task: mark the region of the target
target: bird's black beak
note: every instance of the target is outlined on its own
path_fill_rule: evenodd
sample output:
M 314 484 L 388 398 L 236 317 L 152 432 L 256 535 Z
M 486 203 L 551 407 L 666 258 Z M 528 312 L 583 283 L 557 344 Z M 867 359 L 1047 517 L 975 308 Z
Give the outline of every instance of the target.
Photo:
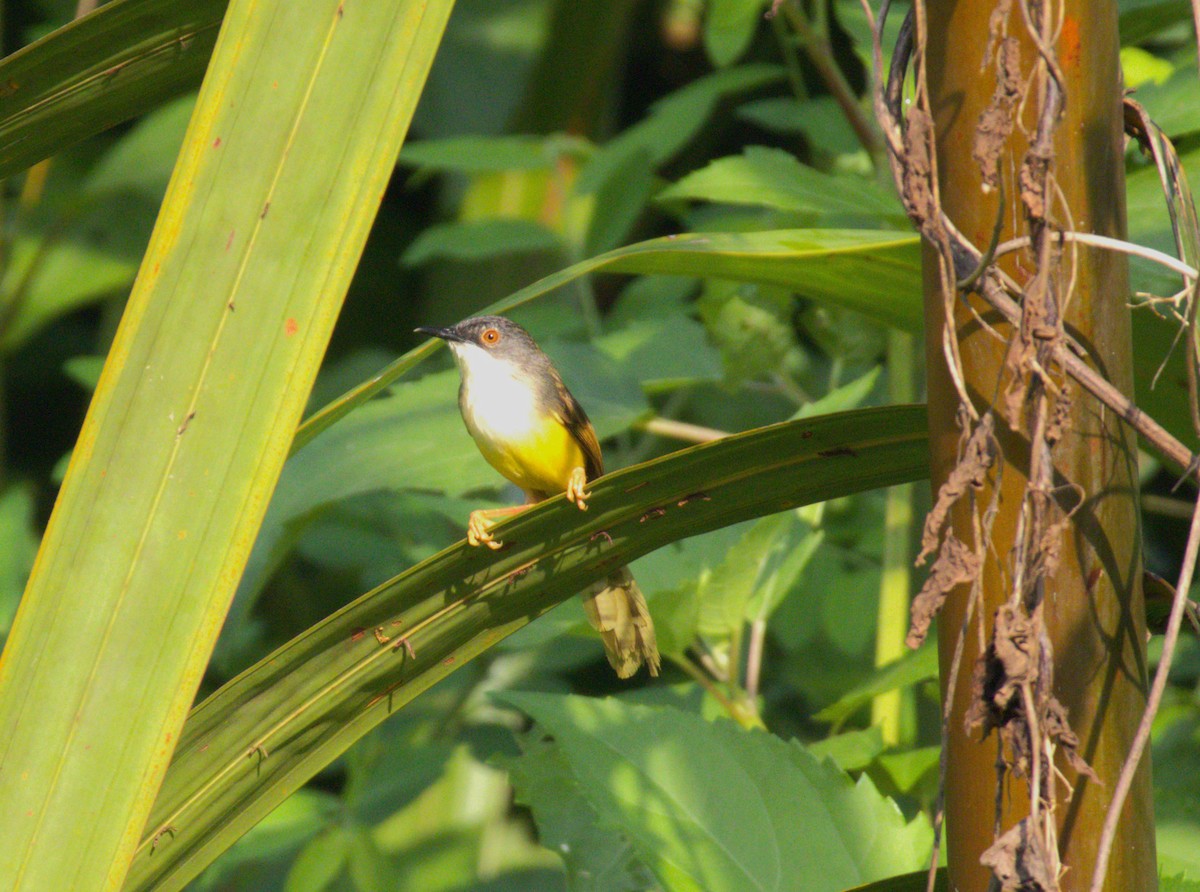
M 426 327 L 422 326 L 414 329 L 415 332 L 424 334 L 444 340 L 448 342 L 460 342 L 465 340 L 452 329 L 433 327 Z

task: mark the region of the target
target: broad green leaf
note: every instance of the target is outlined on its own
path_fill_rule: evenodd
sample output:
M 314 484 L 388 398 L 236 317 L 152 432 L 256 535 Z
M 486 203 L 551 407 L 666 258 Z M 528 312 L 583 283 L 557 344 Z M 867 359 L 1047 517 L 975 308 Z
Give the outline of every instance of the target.
M 394 873 L 388 860 L 375 844 L 367 829 L 358 827 L 349 836 L 350 848 L 347 861 L 348 872 L 355 889 L 359 892 L 372 892 L 385 888 Z
M 97 386 L 104 365 L 105 357 L 92 355 L 82 355 L 69 358 L 63 365 L 63 373 L 81 387 L 88 391 L 94 391 Z
M 435 225 L 422 231 L 405 252 L 402 259 L 405 264 L 416 266 L 438 259 L 478 261 L 504 254 L 549 251 L 562 247 L 557 234 L 530 220 L 494 218 L 474 221 L 459 221 Z
M 850 154 L 861 150 L 861 145 L 847 121 L 845 113 L 832 97 L 824 96 L 801 101 L 793 97 L 771 97 L 750 101 L 739 107 L 738 116 L 768 131 L 790 135 L 801 134 L 814 146 L 832 155 Z
M 887 666 L 880 668 L 868 682 L 847 693 L 836 702 L 817 713 L 815 718 L 839 726 L 878 695 L 892 690 L 937 678 L 938 668 L 936 647 L 930 642 L 919 649 Z
M 660 202 L 684 199 L 743 205 L 757 205 L 811 215 L 813 222 L 835 226 L 846 221 L 859 220 L 868 225 L 876 225 L 882 219 L 908 229 L 908 221 L 898 201 L 869 180 L 847 175 L 828 175 L 801 163 L 791 154 L 783 150 L 749 145 L 740 156 L 731 156 L 715 160 L 706 167 L 689 174 L 659 193 L 657 198 Z
M 849 410 L 858 407 L 867 400 L 874 389 L 882 369 L 878 366 L 858 378 L 832 390 L 823 396 L 801 407 L 794 417 L 803 418 Z
M 584 253 L 590 256 L 616 248 L 625 242 L 631 229 L 644 211 L 658 184 L 649 154 L 640 150 L 628 154 L 608 178 L 596 188 L 590 202 L 591 216 L 583 246 Z
M 178 888 L 304 782 L 380 722 L 438 680 L 605 573 L 613 562 L 626 563 L 667 543 L 761 515 L 924 476 L 929 466 L 923 407 L 891 407 L 771 426 L 692 448 L 599 478 L 585 513 L 556 496 L 495 528 L 508 547 L 493 553 L 460 542 L 359 599 L 272 654 L 194 709 L 147 826 L 127 889 Z
M 704 46 L 715 67 L 722 68 L 738 60 L 748 48 L 762 17 L 765 0 L 708 0 L 705 19 Z
M 595 808 L 591 806 L 559 747 L 540 739 L 540 735 L 528 733 L 519 737 L 522 752 L 520 756 L 496 760 L 497 766 L 507 770 L 515 791 L 515 800 L 530 807 L 537 822 L 540 842 L 563 859 L 572 892 L 639 892 L 657 888 L 650 873 L 637 857 L 629 840 L 619 832 L 600 823 Z
M 98 197 L 119 193 L 135 193 L 159 202 L 166 187 L 196 101 L 195 95 L 188 95 L 172 101 L 152 111 L 139 121 L 109 150 L 99 159 L 84 181 L 84 189 L 87 194 Z
M 819 537 L 798 520 L 792 512 L 766 517 L 752 525 L 739 542 L 729 549 L 722 563 L 702 579 L 699 585 L 700 617 L 699 631 L 703 634 L 728 635 L 740 629 L 747 620 L 766 616 L 796 580 L 814 546 L 809 540 Z M 788 560 L 798 554 L 799 560 Z
M 596 342 L 599 349 L 640 378 L 643 389 L 649 392 L 660 392 L 703 381 L 720 381 L 722 373 L 719 353 L 708 341 L 704 328 L 692 318 L 682 315 L 665 315 L 640 319 L 603 337 Z
M 885 772 L 898 791 L 910 795 L 915 795 L 919 792 L 917 788 L 925 781 L 931 781 L 935 789 L 940 756 L 940 746 L 931 746 L 880 755 L 878 762 L 880 770 Z
M 765 620 L 771 617 L 787 595 L 792 591 L 824 540 L 824 532 L 820 530 L 809 530 L 787 550 L 775 566 L 769 567 L 746 604 L 746 621 Z
M 924 816 L 908 823 L 894 803 L 879 794 L 865 777 L 856 783 L 829 762 L 820 762 L 799 745 L 722 720 L 711 722 L 668 707 L 652 708 L 574 696 L 511 692 L 501 698 L 528 713 L 555 741 L 586 797 L 605 823 L 622 829 L 666 889 L 711 892 L 758 890 L 842 890 L 847 886 L 918 868 L 931 851 L 932 831 Z
M 586 140 L 562 134 L 547 137 L 531 136 L 469 136 L 414 142 L 405 146 L 399 155 L 399 164 L 416 167 L 424 171 L 439 172 L 450 171 L 469 174 L 494 173 L 512 170 L 552 170 L 563 156 L 576 157 L 584 156 L 592 150 Z
M 332 826 L 305 846 L 293 864 L 284 887 L 284 892 L 324 892 L 342 872 L 350 857 L 350 833 L 341 827 Z
M 85 138 L 138 115 L 199 84 L 214 45 L 229 0 L 116 0 L 0 61 L 0 83 L 12 85 L 0 92 L 0 178 L 5 178 Z
M 502 313 L 588 274 L 597 271 L 706 277 L 755 282 L 791 288 L 808 297 L 852 309 L 890 325 L 914 332 L 921 328 L 919 239 L 916 235 L 860 230 L 788 230 L 771 232 L 687 234 L 646 241 L 585 260 L 530 285 L 486 311 Z M 310 416 L 296 433 L 291 452 L 298 452 L 317 434 L 390 385 L 430 355 L 439 345 L 432 340 L 408 353 L 347 394 Z
M 388 0 L 345 6 L 338 0 L 233 0 L 150 243 L 84 426 L 0 664 L 0 807 L 8 816 L 0 843 L 0 886 L 9 889 L 113 889 L 121 884 L 259 524 L 450 10 L 450 1 Z
M 54 318 L 83 305 L 125 291 L 137 270 L 137 260 L 113 254 L 110 250 L 44 233 L 38 237 L 19 236 L 10 247 L 10 253 L 0 285 L 0 292 L 18 303 L 10 321 L 0 334 L 0 349 L 9 353 Z
M 823 740 L 806 744 L 808 751 L 818 759 L 830 758 L 844 771 L 860 771 L 873 762 L 884 750 L 882 735 L 878 726 L 863 730 L 859 730 L 833 735 Z
M 1200 773 L 1196 769 L 1196 741 L 1200 733 L 1200 713 L 1192 697 L 1187 697 L 1186 706 L 1170 727 L 1157 726 L 1153 742 L 1154 775 L 1154 805 L 1157 857 L 1160 870 L 1166 875 L 1181 874 L 1200 878 Z M 1164 716 L 1160 710 L 1160 723 Z
M 582 170 L 575 188 L 581 192 L 593 191 L 616 175 L 631 155 L 645 154 L 655 168 L 673 158 L 700 132 L 721 100 L 752 91 L 782 80 L 785 74 L 781 66 L 754 64 L 727 68 L 694 81 L 653 105 L 645 119 L 626 129 L 619 135 L 598 149 Z
M 1161 318 L 1144 306 L 1133 313 L 1134 373 L 1140 407 L 1177 436 L 1185 438 L 1193 437 L 1183 348 L 1176 347 L 1179 324 L 1173 317 Z M 1127 201 L 1130 241 L 1175 255 L 1176 250 L 1174 237 L 1159 176 L 1151 163 L 1127 175 Z M 1181 277 L 1135 257 L 1129 263 L 1133 290 L 1169 296 L 1182 287 Z M 1200 151 L 1194 150 L 1179 156 L 1182 168 L 1191 184 L 1200 183 Z M 1165 361 L 1165 370 L 1158 374 Z

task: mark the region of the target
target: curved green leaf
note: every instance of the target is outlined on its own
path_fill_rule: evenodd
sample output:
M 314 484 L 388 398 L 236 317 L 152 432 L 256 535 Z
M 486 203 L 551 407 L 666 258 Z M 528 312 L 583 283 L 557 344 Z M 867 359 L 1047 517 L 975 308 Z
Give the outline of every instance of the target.
M 7 177 L 94 134 L 144 112 L 198 84 L 209 61 L 229 0 L 115 0 L 18 51 L 0 62 L 0 178 Z
M 579 512 L 562 497 L 550 499 L 496 528 L 508 546 L 496 553 L 458 543 L 362 597 L 233 680 L 192 712 L 131 870 L 128 889 L 178 889 L 287 796 L 379 722 L 450 672 L 611 569 L 665 544 L 746 519 L 858 491 L 921 478 L 929 470 L 924 408 L 909 406 L 865 410 L 771 426 L 679 452 L 597 480 L 587 513 Z
M 655 239 L 620 248 L 583 261 L 544 278 L 488 308 L 488 312 L 503 313 L 592 272 L 643 274 L 661 273 L 727 279 L 784 286 L 813 299 L 859 311 L 886 324 L 919 333 L 921 325 L 919 238 L 913 234 L 863 230 L 785 230 L 747 233 L 694 233 Z M 291 446 L 293 454 L 357 406 L 386 389 L 433 352 L 440 342 L 431 340 L 398 359 L 375 376 L 310 416 L 299 428 Z

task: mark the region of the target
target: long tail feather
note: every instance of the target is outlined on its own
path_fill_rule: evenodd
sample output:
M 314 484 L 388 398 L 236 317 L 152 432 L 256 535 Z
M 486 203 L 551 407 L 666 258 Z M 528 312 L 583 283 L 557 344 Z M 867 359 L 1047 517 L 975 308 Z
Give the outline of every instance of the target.
M 657 647 L 654 626 L 643 595 L 627 568 L 621 568 L 584 595 L 584 607 L 590 623 L 601 635 L 608 660 L 620 678 L 627 678 L 635 674 L 644 661 L 653 677 L 658 675 L 661 662 Z

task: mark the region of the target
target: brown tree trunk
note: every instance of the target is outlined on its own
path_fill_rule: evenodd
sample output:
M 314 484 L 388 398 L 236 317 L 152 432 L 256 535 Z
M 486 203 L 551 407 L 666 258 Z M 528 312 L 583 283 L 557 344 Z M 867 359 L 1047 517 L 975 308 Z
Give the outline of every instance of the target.
M 1060 783 L 1057 810 L 1064 890 L 1087 890 L 1093 875 L 1096 846 L 1110 794 L 1143 710 L 1147 685 L 1134 436 L 1081 388 L 1070 388 L 1071 416 L 1053 454 L 1061 506 L 1082 502 L 1061 535 L 1061 561 L 1045 588 L 1045 616 L 1055 661 L 1054 693 L 1067 709 L 1081 752 L 1102 783 L 1077 776 L 1060 758 L 1058 765 L 1074 792 Z M 929 0 L 928 86 L 936 123 L 941 198 L 948 217 L 980 248 L 989 244 L 1001 195 L 1004 200 L 1002 240 L 1027 234 L 1017 176 L 1039 113 L 1035 94 L 1018 111 L 1020 122 L 1000 159 L 1004 192 L 985 194 L 972 147 L 976 126 L 995 89 L 994 67 L 983 63 L 993 5 L 972 0 Z M 1056 51 L 1065 79 L 1065 116 L 1056 130 L 1054 170 L 1071 215 L 1068 220 L 1057 207 L 1050 215 L 1060 227 L 1125 238 L 1125 221 L 1120 69 L 1116 3 L 1111 0 L 1064 0 L 1065 12 Z M 1030 812 L 1026 784 L 1007 775 L 998 799 L 996 735 L 983 741 L 965 732 L 963 719 L 972 694 L 972 672 L 979 653 L 977 627 L 972 626 L 960 671 L 949 729 L 947 811 L 950 888 L 966 892 L 987 890 L 990 872 L 978 862 L 998 829 L 1005 831 Z M 1063 275 L 1070 276 L 1072 253 L 1076 261 L 1074 289 L 1065 313 L 1066 328 L 1089 352 L 1090 361 L 1126 393 L 1132 392 L 1128 272 L 1123 255 L 1068 245 L 1063 254 Z M 930 429 L 935 493 L 956 463 L 960 432 L 956 422 L 957 397 L 942 350 L 943 304 L 934 252 L 926 250 L 926 316 Z M 1028 437 L 1005 426 L 1003 410 L 996 411 L 997 431 L 1005 455 L 1000 506 L 985 574 L 983 618 L 989 633 L 996 610 L 1009 597 L 1015 532 L 1030 459 Z M 1148 757 L 1126 803 L 1105 889 L 1150 890 L 1157 886 Z M 1005 347 L 985 331 L 959 301 L 955 321 L 968 391 L 980 411 L 1001 399 L 1009 379 L 1004 370 Z M 938 621 L 943 691 L 966 605 L 967 589 L 959 586 Z M 1036 57 L 1018 3 L 1011 4 L 1006 33 L 1020 39 L 1020 67 L 1026 80 Z M 1000 265 L 1021 284 L 1029 280 L 1034 260 L 1025 252 L 1010 255 Z M 968 507 L 961 502 L 953 517 L 955 535 L 970 545 L 974 540 Z M 1006 337 L 1013 333 L 977 303 L 978 310 Z

